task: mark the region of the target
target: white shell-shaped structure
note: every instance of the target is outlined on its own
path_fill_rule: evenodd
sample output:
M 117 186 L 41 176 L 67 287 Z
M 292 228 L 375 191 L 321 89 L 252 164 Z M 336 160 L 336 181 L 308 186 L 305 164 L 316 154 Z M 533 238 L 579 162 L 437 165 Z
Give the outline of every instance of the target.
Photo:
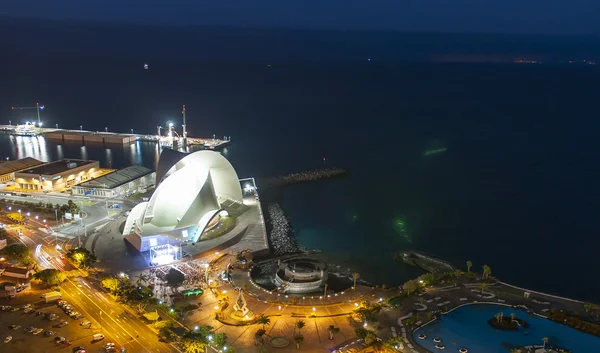
M 238 176 L 228 160 L 218 153 L 210 151 L 200 151 L 189 154 L 180 153 L 170 150 L 165 150 L 161 155 L 156 176 L 157 187 L 149 201 L 138 204 L 131 211 L 126 221 L 123 234 L 135 247 L 144 252 L 148 246 L 143 246 L 143 237 L 158 235 L 168 236 L 176 239 L 197 241 L 206 227 L 217 214 L 222 211 L 221 204 L 226 201 L 242 203 L 242 192 Z M 139 245 L 130 235 L 140 236 Z

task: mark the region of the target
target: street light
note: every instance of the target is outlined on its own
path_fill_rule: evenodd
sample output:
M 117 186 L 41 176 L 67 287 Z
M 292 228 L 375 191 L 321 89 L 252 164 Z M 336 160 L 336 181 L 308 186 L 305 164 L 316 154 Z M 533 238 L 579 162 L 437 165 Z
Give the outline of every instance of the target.
M 80 129 L 82 132 L 82 125 L 80 125 Z
M 107 127 L 105 127 L 105 132 L 107 132 Z
M 34 217 L 37 221 L 39 218 L 39 216 L 37 215 Z
M 29 217 L 30 216 L 30 212 L 27 212 L 26 215 L 27 216 Z

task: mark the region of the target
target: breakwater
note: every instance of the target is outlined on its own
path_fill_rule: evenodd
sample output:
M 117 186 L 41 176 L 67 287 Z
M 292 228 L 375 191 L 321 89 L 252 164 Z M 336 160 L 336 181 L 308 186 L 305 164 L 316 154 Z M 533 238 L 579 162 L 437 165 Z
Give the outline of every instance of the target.
M 296 173 L 292 173 L 277 177 L 258 179 L 257 183 L 261 191 L 261 202 L 265 211 L 264 215 L 267 229 L 269 243 L 273 256 L 279 256 L 299 253 L 307 250 L 301 248 L 294 237 L 294 230 L 290 222 L 280 204 L 282 187 L 308 182 L 340 177 L 347 175 L 349 171 L 339 168 L 321 168 Z
M 349 173 L 347 170 L 340 168 L 335 168 L 323 168 L 304 171 L 302 172 L 292 173 L 276 177 L 263 179 L 263 187 L 269 188 L 276 187 L 293 185 L 306 182 L 340 177 L 345 176 Z

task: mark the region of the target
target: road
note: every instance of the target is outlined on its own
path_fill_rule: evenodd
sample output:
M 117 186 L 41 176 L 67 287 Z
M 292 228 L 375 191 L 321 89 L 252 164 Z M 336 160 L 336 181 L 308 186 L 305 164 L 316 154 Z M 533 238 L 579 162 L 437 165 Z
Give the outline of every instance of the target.
M 132 310 L 120 304 L 113 299 L 92 280 L 81 277 L 70 277 L 61 285 L 63 297 L 92 323 L 92 328 L 94 333 L 102 332 L 106 337 L 103 343 L 114 342 L 120 347 L 124 347 L 127 352 L 181 352 L 175 346 L 158 341 L 158 335 L 138 319 Z M 34 251 L 32 255 L 42 269 L 54 268 L 63 271 L 77 270 L 69 262 L 60 258 L 61 252 L 55 248 L 54 236 L 42 232 L 35 228 L 39 225 L 29 221 L 27 225 L 18 226 L 22 232 L 23 236 L 18 236 L 13 226 L 9 227 L 9 233 Z M 96 342 L 94 345 L 101 349 L 102 344 Z
M 110 200 L 80 196 L 72 196 L 67 194 L 51 193 L 47 194 L 39 193 L 32 193 L 31 196 L 26 196 L 2 195 L 1 197 L 7 200 L 23 201 L 36 203 L 41 202 L 45 204 L 49 203 L 62 205 L 71 200 L 79 205 L 84 216 L 84 220 L 78 221 L 58 220 L 59 226 L 55 228 L 58 237 L 72 239 L 94 231 L 96 229 L 105 225 L 115 218 L 119 212 L 123 212 L 129 210 L 135 206 L 135 202 L 127 200 Z M 40 229 L 44 227 L 43 223 L 37 221 L 32 217 L 27 221 L 32 224 L 38 224 Z M 118 210 L 107 207 L 115 204 L 120 205 Z

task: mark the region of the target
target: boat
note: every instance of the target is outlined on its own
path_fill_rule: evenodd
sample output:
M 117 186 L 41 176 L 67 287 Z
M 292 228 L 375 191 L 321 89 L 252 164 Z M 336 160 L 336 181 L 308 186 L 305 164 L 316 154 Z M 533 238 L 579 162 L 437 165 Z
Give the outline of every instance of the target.
M 4 343 L 7 343 L 11 341 L 12 340 L 12 336 L 7 336 L 4 341 Z
M 21 125 L 21 124 L 16 127 L 13 132 L 12 135 L 21 136 L 34 136 L 38 135 L 38 131 L 34 123 L 27 121 L 26 123 Z

